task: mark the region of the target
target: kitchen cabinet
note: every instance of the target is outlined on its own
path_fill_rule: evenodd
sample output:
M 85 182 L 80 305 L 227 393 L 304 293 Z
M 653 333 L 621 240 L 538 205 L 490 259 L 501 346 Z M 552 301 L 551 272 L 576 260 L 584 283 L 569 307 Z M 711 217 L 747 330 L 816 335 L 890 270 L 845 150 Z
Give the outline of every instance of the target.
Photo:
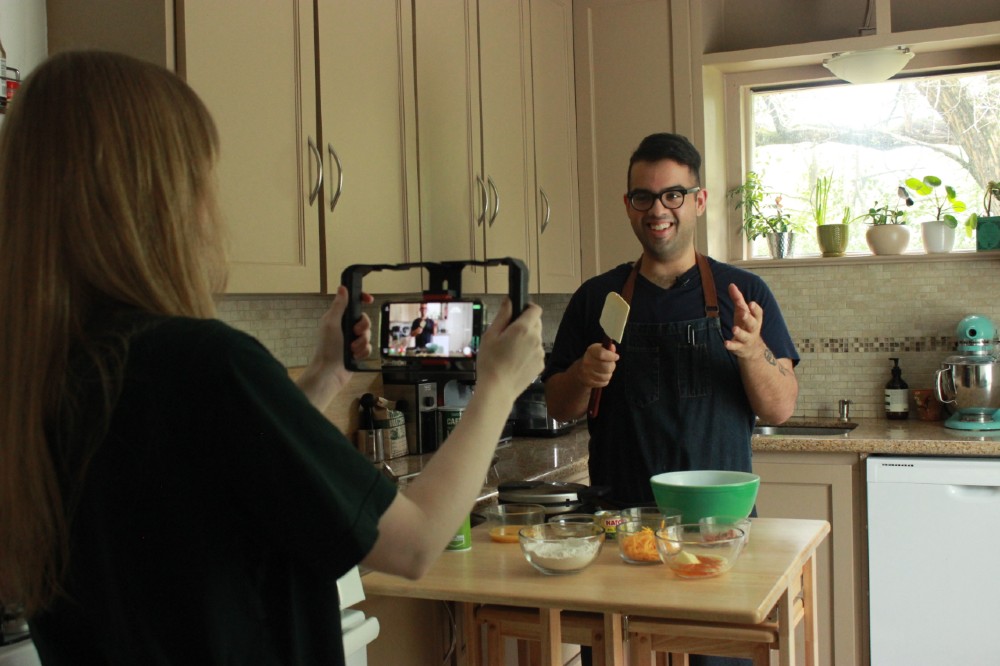
M 537 235 L 537 260 L 531 265 L 537 277 L 538 293 L 572 293 L 581 283 L 580 235 L 576 129 L 576 107 L 574 78 L 572 0 L 531 0 L 532 83 L 536 180 L 536 220 L 530 226 Z
M 312 2 L 236 4 L 222 0 L 132 3 L 128 0 L 104 0 L 82 3 L 71 0 L 51 0 L 47 3 L 48 35 L 50 53 L 73 48 L 103 48 L 124 52 L 179 72 L 200 95 L 215 119 L 222 144 L 217 170 L 220 204 L 229 226 L 230 292 L 318 292 L 320 288 L 320 220 L 315 203 L 310 205 L 309 194 L 317 179 L 316 157 L 307 146 L 317 140 Z
M 754 451 L 752 470 L 762 478 L 756 506 L 759 516 L 770 518 L 806 518 L 827 520 L 831 526 L 830 537 L 818 548 L 816 591 L 818 611 L 820 665 L 825 666 L 844 666 L 867 664 L 867 625 L 864 594 L 866 588 L 863 526 L 865 522 L 864 494 L 859 453 L 760 452 Z
M 69 0 L 52 0 L 48 3 L 49 51 L 95 46 L 125 52 L 177 71 L 204 100 L 216 121 L 222 142 L 218 170 L 220 204 L 230 228 L 230 293 L 313 293 L 336 288 L 342 268 L 349 263 L 383 263 L 419 260 L 419 243 L 408 213 L 416 195 L 415 154 L 410 3 L 387 0 L 360 4 L 339 0 L 236 3 L 229 0 L 213 0 L 137 3 L 115 0 L 80 3 Z M 387 285 L 405 291 L 401 273 L 389 277 Z M 376 287 L 384 280 L 380 275 L 371 279 Z M 329 203 L 340 195 L 332 212 Z
M 574 100 L 567 90 L 572 84 L 570 2 L 547 0 L 449 0 L 415 4 L 416 63 L 418 103 L 421 239 L 424 260 L 481 259 L 511 256 L 524 260 L 530 270 L 531 292 L 547 289 L 569 291 L 579 285 L 579 258 L 575 211 L 575 138 L 566 130 L 574 125 Z M 482 269 L 471 267 L 463 275 L 464 292 L 506 293 L 508 287 L 505 267 Z
M 319 109 L 325 173 L 322 209 L 327 272 L 325 284 L 327 291 L 336 290 L 342 270 L 350 264 L 407 263 L 421 261 L 418 211 L 415 92 L 413 70 L 413 5 L 407 0 L 381 0 L 359 3 L 352 0 L 319 0 L 317 7 Z M 364 290 L 374 293 L 400 293 L 420 291 L 422 275 L 417 271 L 379 271 L 364 278 Z
M 576 90 L 577 96 L 583 278 L 602 273 L 624 262 L 634 261 L 642 251 L 629 226 L 623 201 L 629 157 L 644 136 L 658 132 L 678 132 L 697 140 L 694 134 L 694 77 L 689 50 L 693 32 L 684 2 L 673 0 L 578 0 L 573 3 L 574 19 Z

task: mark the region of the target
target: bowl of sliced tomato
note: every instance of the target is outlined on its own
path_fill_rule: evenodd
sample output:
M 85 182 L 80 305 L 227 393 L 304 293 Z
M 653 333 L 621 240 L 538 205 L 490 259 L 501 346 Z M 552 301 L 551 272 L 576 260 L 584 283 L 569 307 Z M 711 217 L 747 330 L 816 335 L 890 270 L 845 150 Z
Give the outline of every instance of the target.
M 668 526 L 654 533 L 659 557 L 678 577 L 688 579 L 698 579 L 714 577 L 730 571 L 742 553 L 746 543 L 746 532 L 735 524 L 730 525 L 695 523 Z

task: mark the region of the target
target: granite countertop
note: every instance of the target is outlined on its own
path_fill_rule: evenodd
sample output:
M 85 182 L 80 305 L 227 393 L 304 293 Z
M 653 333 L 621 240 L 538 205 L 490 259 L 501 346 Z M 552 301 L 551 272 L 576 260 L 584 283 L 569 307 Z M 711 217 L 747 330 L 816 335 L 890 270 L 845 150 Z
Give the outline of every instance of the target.
M 775 435 L 754 435 L 751 448 L 756 452 L 840 453 L 957 456 L 1000 456 L 1000 431 L 962 431 L 945 428 L 943 421 L 930 422 L 913 419 L 894 421 L 879 419 L 853 419 L 850 423 L 857 425 L 848 434 L 821 436 Z M 497 448 L 495 461 L 487 473 L 476 507 L 496 503 L 499 484 L 512 481 L 568 481 L 587 476 L 589 434 L 584 423 L 575 427 L 567 434 L 556 437 L 530 438 L 517 437 Z M 392 459 L 385 462 L 385 470 L 402 488 L 419 473 L 433 454 L 425 454 Z M 841 426 L 839 420 L 829 419 L 792 419 L 785 425 L 818 426 Z
M 1000 431 L 965 431 L 946 428 L 943 421 L 923 421 L 912 418 L 895 422 L 884 419 L 854 419 L 850 422 L 858 425 L 845 435 L 816 437 L 780 435 L 752 436 L 752 447 L 754 451 L 796 452 L 845 452 L 904 455 L 989 456 L 1000 456 Z M 834 419 L 792 419 L 785 425 L 804 425 L 837 426 L 841 423 Z

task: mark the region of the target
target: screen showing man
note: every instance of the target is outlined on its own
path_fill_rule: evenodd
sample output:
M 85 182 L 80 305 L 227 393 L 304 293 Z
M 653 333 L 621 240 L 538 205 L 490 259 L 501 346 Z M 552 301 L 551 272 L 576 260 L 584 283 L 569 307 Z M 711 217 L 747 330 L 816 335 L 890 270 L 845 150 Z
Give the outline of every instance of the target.
M 483 305 L 477 301 L 428 301 L 424 302 L 387 302 L 382 305 L 381 347 L 383 356 L 456 357 L 472 357 L 477 350 L 483 324 Z
M 420 315 L 411 324 L 410 332 L 414 339 L 415 347 L 419 349 L 426 349 L 427 345 L 431 343 L 436 330 L 434 321 L 427 316 L 428 308 L 427 303 L 421 303 L 419 306 Z

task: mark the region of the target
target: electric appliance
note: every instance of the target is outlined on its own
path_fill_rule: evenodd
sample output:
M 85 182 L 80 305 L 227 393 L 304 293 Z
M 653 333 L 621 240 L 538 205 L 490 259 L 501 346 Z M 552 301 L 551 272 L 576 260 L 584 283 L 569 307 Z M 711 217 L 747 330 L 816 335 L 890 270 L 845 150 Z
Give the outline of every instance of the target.
M 1000 548 L 1000 459 L 871 456 L 867 461 L 867 483 L 871 665 L 884 666 L 920 664 L 997 664 L 996 627 L 1000 612 L 1000 578 L 996 577 L 997 554 Z
M 383 391 L 386 398 L 396 402 L 396 408 L 404 413 L 406 425 L 407 448 L 411 455 L 430 453 L 437 450 L 440 440 L 437 409 L 438 405 L 438 382 L 427 379 L 414 381 L 407 383 L 389 383 L 384 375 Z
M 568 433 L 581 421 L 583 417 L 564 421 L 549 417 L 545 400 L 544 385 L 537 377 L 532 383 L 516 400 L 512 408 L 511 417 L 513 424 L 513 432 L 515 436 L 532 437 L 553 437 Z
M 995 344 L 997 329 L 991 319 L 978 315 L 969 315 L 962 319 L 956 327 L 957 349 L 959 353 L 948 357 L 936 373 L 935 388 L 937 399 L 955 411 L 945 422 L 945 427 L 970 431 L 1000 430 L 1000 372 Z

